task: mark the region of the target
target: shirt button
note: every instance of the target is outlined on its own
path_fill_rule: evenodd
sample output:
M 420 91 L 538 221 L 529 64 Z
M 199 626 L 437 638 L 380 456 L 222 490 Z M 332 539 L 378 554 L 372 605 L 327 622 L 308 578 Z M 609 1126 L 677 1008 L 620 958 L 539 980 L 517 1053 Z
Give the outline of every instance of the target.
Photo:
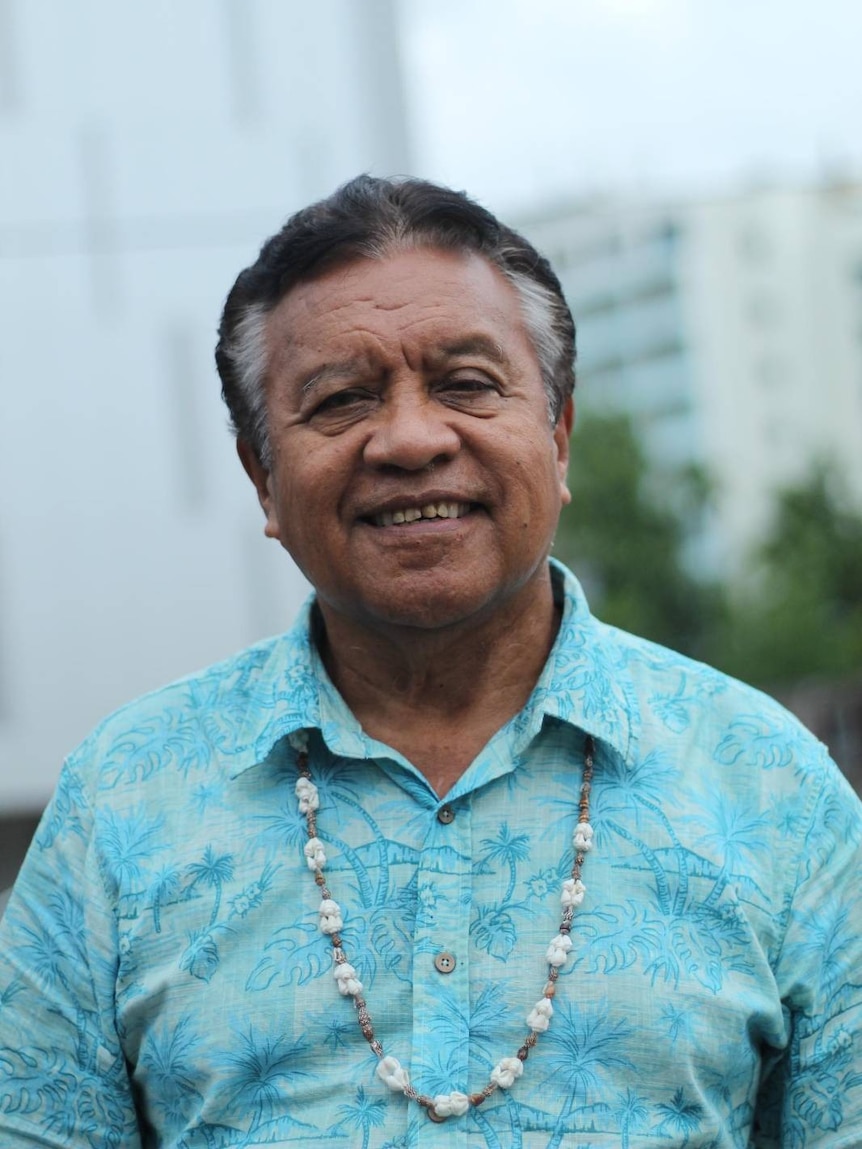
M 453 972 L 456 966 L 456 958 L 451 952 L 445 951 L 441 951 L 434 957 L 434 964 L 439 973 L 446 974 Z
M 453 822 L 455 818 L 455 812 L 449 804 L 445 804 L 437 811 L 437 818 L 440 823 L 447 825 Z

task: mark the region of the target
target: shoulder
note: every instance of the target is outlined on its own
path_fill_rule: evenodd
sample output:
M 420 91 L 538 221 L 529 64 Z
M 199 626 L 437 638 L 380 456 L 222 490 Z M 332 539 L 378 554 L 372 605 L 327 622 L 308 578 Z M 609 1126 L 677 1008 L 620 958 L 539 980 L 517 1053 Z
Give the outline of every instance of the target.
M 733 795 L 736 802 L 774 803 L 782 796 L 801 813 L 812 809 L 822 792 L 844 782 L 827 749 L 801 722 L 774 698 L 705 664 L 658 645 L 599 623 L 615 673 L 623 678 L 637 715 L 639 759 L 649 756 L 673 761 L 681 778 L 717 799 L 720 794 Z
M 599 623 L 617 653 L 616 664 L 629 675 L 640 702 L 643 719 L 669 731 L 684 729 L 693 721 L 709 722 L 727 729 L 770 730 L 790 740 L 815 741 L 799 720 L 771 696 L 706 664 L 654 643 Z
M 706 778 L 712 773 L 721 775 L 722 785 L 732 784 L 733 772 L 810 771 L 818 775 L 829 761 L 824 746 L 791 714 L 772 697 L 708 665 L 600 621 L 591 614 L 578 583 L 567 570 L 557 567 L 563 577 L 567 602 L 555 665 L 557 687 L 571 697 L 571 715 L 592 721 L 599 736 L 606 732 L 625 757 L 671 759 L 690 777 L 694 771 Z M 627 737 L 612 737 L 616 727 L 627 729 Z
M 69 756 L 66 766 L 81 779 L 86 791 L 111 790 L 128 784 L 148 782 L 166 770 L 185 777 L 204 767 L 231 773 L 233 760 L 240 755 L 256 731 L 256 722 L 298 691 L 303 677 L 296 667 L 307 667 L 305 631 L 299 626 L 284 635 L 264 640 L 200 671 L 176 680 L 127 704 L 105 718 Z

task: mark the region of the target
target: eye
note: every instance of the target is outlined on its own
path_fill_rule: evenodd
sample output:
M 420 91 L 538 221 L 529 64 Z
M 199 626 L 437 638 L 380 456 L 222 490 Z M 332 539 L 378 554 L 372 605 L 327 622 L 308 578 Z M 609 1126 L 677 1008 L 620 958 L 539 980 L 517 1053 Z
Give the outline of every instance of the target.
M 446 389 L 472 392 L 490 390 L 496 389 L 495 384 L 490 380 L 484 377 L 476 376 L 469 377 L 458 377 L 453 379 L 447 380 Z
M 350 388 L 335 391 L 319 400 L 310 412 L 310 418 L 331 415 L 339 415 L 362 409 L 375 402 L 375 395 L 365 390 L 357 388 Z
M 496 406 L 501 396 L 501 388 L 499 383 L 485 372 L 473 371 L 449 375 L 438 384 L 436 391 L 441 400 L 451 406 L 458 406 L 473 410 L 483 410 Z

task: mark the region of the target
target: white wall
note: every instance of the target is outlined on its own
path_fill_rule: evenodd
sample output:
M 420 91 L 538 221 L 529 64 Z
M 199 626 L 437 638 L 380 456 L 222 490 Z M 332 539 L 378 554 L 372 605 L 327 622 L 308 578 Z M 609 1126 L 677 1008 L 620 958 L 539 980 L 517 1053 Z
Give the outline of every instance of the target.
M 128 699 L 288 625 L 307 587 L 278 545 L 265 541 L 255 496 L 234 456 L 212 358 L 220 306 L 237 273 L 290 212 L 362 169 L 385 174 L 410 170 L 392 4 L 387 0 L 332 0 L 316 5 L 278 0 L 193 0 L 126 5 L 109 0 L 1 0 L 6 78 L 0 89 L 0 377 L 4 417 L 0 422 L 0 814 L 44 803 L 64 756 L 102 715 Z

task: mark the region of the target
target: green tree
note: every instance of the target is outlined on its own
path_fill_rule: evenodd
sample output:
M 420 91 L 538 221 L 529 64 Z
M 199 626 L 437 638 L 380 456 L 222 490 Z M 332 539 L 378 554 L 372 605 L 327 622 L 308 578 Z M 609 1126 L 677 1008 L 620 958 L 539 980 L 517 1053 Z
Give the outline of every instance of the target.
M 813 676 L 836 678 L 858 673 L 862 667 L 862 513 L 853 509 L 840 487 L 835 470 L 823 463 L 815 465 L 805 480 L 778 493 L 772 523 L 763 542 L 754 555 L 749 586 L 738 597 L 727 628 L 714 657 L 720 667 L 746 680 L 765 685 L 789 683 Z
M 650 468 L 627 415 L 589 415 L 580 421 L 573 438 L 569 480 L 574 500 L 562 515 L 554 553 L 573 568 L 584 583 L 593 609 L 602 620 L 696 657 L 706 658 L 712 650 L 714 634 L 724 622 L 722 590 L 693 576 L 685 565 L 685 551 L 706 507 L 709 487 L 702 472 L 693 466 L 660 475 Z

